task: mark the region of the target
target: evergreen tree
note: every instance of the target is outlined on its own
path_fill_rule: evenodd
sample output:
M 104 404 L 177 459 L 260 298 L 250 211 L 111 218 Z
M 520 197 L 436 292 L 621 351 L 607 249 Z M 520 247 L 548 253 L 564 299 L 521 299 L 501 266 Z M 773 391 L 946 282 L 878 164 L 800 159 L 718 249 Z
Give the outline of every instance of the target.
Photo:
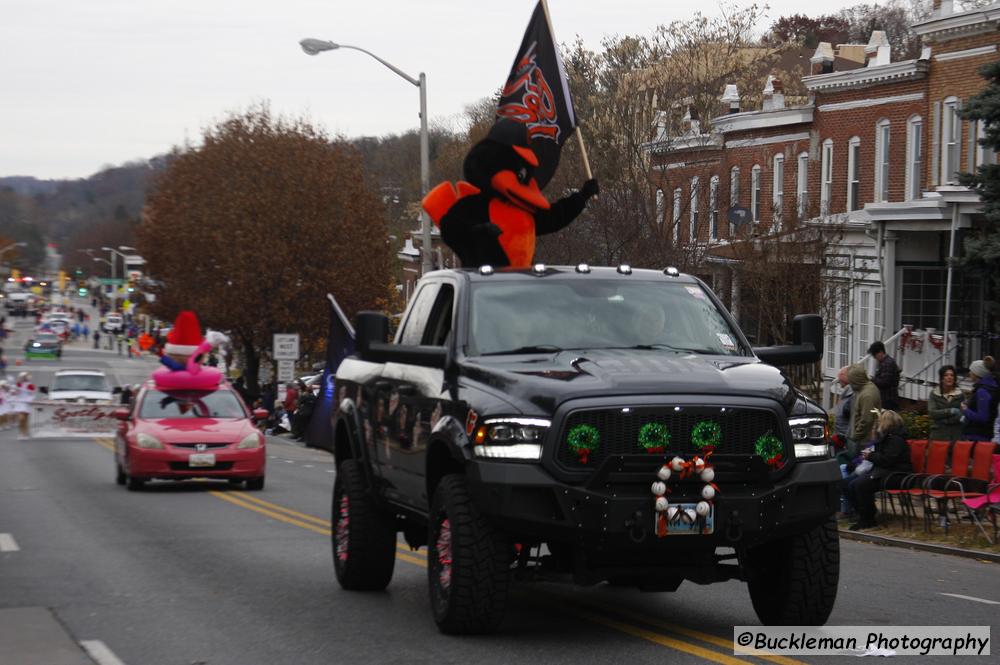
M 964 257 L 958 262 L 963 269 L 982 276 L 986 290 L 985 297 L 987 308 L 994 313 L 1000 313 L 1000 230 L 1000 164 L 980 165 L 974 174 L 961 174 L 961 182 L 976 189 L 980 195 L 983 205 L 985 221 L 984 227 L 966 238 L 964 244 Z M 985 125 L 984 137 L 978 142 L 984 147 L 1000 154 L 1000 61 L 981 67 L 979 72 L 989 83 L 978 95 L 969 99 L 964 115 L 967 119 L 979 121 Z

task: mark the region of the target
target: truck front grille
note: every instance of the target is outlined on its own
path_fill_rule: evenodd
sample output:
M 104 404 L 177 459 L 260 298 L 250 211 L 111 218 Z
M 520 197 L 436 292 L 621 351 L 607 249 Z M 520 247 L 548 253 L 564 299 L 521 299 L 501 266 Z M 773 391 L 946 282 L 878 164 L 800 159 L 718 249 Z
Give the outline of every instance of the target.
M 566 469 L 596 468 L 607 456 L 641 454 L 650 452 L 640 444 L 640 430 L 649 423 L 656 423 L 669 432 L 669 446 L 656 454 L 677 455 L 687 458 L 702 452 L 692 440 L 692 433 L 701 422 L 716 423 L 721 431 L 720 443 L 715 448 L 715 454 L 753 455 L 758 438 L 769 434 L 784 440 L 775 413 L 764 409 L 678 406 L 589 409 L 573 411 L 567 417 L 560 433 L 557 454 L 557 462 Z M 592 442 L 596 431 L 597 447 L 584 458 L 571 448 L 569 440 L 575 429 L 577 441 L 585 434 Z M 702 430 L 712 429 L 703 425 Z

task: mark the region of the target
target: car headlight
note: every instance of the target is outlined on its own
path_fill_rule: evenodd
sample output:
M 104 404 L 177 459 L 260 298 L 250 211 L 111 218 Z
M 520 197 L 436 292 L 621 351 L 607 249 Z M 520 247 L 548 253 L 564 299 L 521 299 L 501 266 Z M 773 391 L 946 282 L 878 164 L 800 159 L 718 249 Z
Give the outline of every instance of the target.
M 537 460 L 541 458 L 543 439 L 552 422 L 546 419 L 510 417 L 486 419 L 476 430 L 473 439 L 473 452 L 477 457 L 531 460 Z
M 136 443 L 139 448 L 150 449 L 163 449 L 164 447 L 162 443 L 155 437 L 144 433 L 139 433 L 136 438 Z
M 827 431 L 827 422 L 825 418 L 818 416 L 810 416 L 808 417 L 798 417 L 789 419 L 789 425 L 791 429 L 794 448 L 796 458 L 827 458 L 831 456 Z
M 238 443 L 237 448 L 240 449 L 251 449 L 261 447 L 261 435 L 257 431 L 246 436 Z

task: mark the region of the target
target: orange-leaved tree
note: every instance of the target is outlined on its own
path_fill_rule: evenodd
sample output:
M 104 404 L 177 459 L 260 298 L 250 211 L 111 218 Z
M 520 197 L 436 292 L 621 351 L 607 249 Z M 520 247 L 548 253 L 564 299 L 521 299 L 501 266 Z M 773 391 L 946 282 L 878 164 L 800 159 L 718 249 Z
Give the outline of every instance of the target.
M 138 234 L 139 248 L 146 260 L 149 274 L 159 284 L 151 311 L 169 321 L 182 309 L 194 309 L 205 326 L 229 332 L 234 348 L 243 356 L 247 386 L 256 394 L 261 353 L 270 348 L 274 333 L 300 333 L 303 349 L 315 348 L 316 342 L 325 336 L 329 310 L 325 294 L 331 291 L 350 317 L 359 309 L 382 308 L 386 299 L 390 257 L 382 205 L 375 191 L 366 185 L 359 154 L 343 141 L 330 141 L 324 133 L 304 120 L 274 118 L 265 104 L 231 116 L 204 132 L 202 145 L 178 150 L 151 193 Z

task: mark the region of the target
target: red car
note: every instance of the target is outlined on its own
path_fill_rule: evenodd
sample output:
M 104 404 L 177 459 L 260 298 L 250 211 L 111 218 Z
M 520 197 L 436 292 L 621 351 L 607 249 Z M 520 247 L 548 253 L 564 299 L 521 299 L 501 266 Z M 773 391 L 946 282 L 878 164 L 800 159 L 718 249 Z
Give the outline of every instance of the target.
M 265 482 L 265 438 L 254 425 L 254 420 L 267 417 L 266 409 L 251 414 L 238 394 L 228 384 L 211 391 L 159 391 L 150 380 L 140 391 L 130 407 L 118 409 L 114 416 L 120 420 L 116 441 L 116 482 L 132 491 L 140 490 L 146 481 L 157 479 L 179 480 L 200 477 L 230 480 L 233 484 L 244 480 L 247 490 L 262 490 Z

